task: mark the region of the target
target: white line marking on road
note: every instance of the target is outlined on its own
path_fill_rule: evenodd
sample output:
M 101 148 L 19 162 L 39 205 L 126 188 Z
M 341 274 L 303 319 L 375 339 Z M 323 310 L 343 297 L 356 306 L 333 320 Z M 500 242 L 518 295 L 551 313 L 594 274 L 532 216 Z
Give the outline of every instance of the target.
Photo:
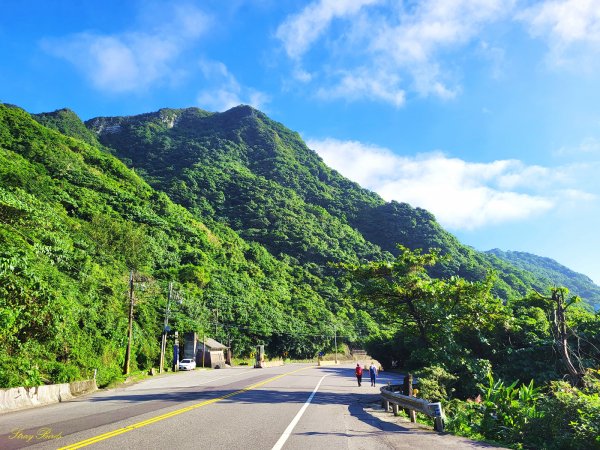
M 311 394 L 305 403 L 288 426 L 272 449 L 273 450 L 282 450 L 283 446 L 291 434 L 294 428 L 297 424 L 314 397 L 320 386 L 325 377 L 330 375 L 324 375 L 320 380 Z

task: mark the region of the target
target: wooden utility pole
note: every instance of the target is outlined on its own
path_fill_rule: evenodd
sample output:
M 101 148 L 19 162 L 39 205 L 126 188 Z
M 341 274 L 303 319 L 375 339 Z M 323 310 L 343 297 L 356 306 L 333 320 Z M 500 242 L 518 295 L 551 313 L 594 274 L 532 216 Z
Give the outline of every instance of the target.
M 203 334 L 203 349 L 202 364 L 202 368 L 206 367 L 205 366 L 205 362 L 206 344 L 205 345 L 206 335 L 204 331 Z
M 337 331 L 335 325 L 334 328 L 334 337 L 335 355 L 335 364 L 339 363 L 338 362 L 337 353 Z
M 128 341 L 126 351 L 124 367 L 124 374 L 128 375 L 130 371 L 130 366 L 131 352 L 133 328 L 134 308 L 134 290 L 133 271 L 130 272 L 129 291 L 129 314 L 128 337 Z
M 226 364 L 232 365 L 231 360 L 232 356 L 231 345 L 231 338 L 229 333 L 228 335 L 228 346 L 227 351 Z
M 166 349 L 167 333 L 167 329 L 169 317 L 170 309 L 170 302 L 172 297 L 173 283 L 169 282 L 167 303 L 165 310 L 165 315 L 163 329 L 161 345 L 161 350 L 159 368 L 159 373 L 162 373 L 164 369 L 164 360 Z
M 218 317 L 219 311 L 218 307 L 214 309 L 215 315 L 215 334 L 214 338 L 216 341 L 217 337 L 218 321 Z

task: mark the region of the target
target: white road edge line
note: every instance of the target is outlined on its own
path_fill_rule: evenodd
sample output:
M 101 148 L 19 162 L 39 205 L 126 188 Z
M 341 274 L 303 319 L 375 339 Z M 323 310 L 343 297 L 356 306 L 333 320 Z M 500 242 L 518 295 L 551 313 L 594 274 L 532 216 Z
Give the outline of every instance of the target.
M 320 380 L 311 394 L 305 403 L 290 423 L 272 449 L 273 450 L 282 450 L 283 446 L 291 434 L 294 428 L 297 424 L 314 397 L 320 386 L 325 377 L 329 376 L 329 374 L 323 376 Z

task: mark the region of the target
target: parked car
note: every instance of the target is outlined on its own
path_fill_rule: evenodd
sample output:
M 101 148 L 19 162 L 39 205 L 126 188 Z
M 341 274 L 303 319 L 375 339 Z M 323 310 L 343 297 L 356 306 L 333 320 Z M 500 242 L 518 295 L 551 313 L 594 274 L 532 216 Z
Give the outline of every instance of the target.
M 196 364 L 195 360 L 191 359 L 184 359 L 180 361 L 178 366 L 180 371 L 181 370 L 193 370 L 196 368 Z

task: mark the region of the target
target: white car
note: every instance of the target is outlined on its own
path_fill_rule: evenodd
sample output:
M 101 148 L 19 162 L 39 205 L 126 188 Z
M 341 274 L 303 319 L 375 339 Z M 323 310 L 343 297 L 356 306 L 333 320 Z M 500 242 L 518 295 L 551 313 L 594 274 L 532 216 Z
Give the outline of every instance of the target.
M 196 364 L 195 360 L 191 359 L 184 359 L 180 361 L 178 366 L 180 371 L 181 370 L 193 370 L 196 368 Z

